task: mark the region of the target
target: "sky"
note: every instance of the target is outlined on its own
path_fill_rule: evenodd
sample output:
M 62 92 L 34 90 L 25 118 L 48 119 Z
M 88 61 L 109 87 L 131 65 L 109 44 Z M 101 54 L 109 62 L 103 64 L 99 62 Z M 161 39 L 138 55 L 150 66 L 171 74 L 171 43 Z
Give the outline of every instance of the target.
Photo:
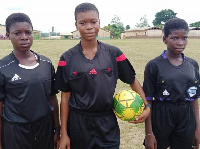
M 26 13 L 30 18 L 32 22 L 34 30 L 38 30 L 44 32 L 51 32 L 53 26 L 55 32 L 70 33 L 76 30 L 75 26 L 74 11 L 76 6 L 81 3 L 85 2 L 89 2 L 95 4 L 99 11 L 100 19 L 100 27 L 102 28 L 110 24 L 112 19 L 117 16 L 121 19 L 120 21 L 124 24 L 124 28 L 128 24 L 131 28 L 135 28 L 136 23 L 140 23 L 140 19 L 146 15 L 149 25 L 153 27 L 152 22 L 155 18 L 156 13 L 162 10 L 166 9 L 170 9 L 177 13 L 177 17 L 184 19 L 188 22 L 188 24 L 200 21 L 200 0 L 193 0 L 189 1 L 179 0 L 136 0 L 138 1 L 130 0 L 76 0 L 5 0 L 0 2 L 0 24 L 5 25 L 5 21 L 8 16 L 12 13 L 19 12 Z

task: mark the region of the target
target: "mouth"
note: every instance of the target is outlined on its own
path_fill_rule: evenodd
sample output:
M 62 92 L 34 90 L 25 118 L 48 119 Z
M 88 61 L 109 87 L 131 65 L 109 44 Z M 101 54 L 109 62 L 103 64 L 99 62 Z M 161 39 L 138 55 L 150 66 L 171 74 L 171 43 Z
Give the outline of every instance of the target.
M 23 47 L 28 47 L 29 45 L 29 43 L 21 43 L 20 45 Z
M 175 48 L 178 50 L 184 50 L 186 48 L 184 47 L 182 48 Z
M 94 33 L 86 33 L 86 35 L 94 35 Z

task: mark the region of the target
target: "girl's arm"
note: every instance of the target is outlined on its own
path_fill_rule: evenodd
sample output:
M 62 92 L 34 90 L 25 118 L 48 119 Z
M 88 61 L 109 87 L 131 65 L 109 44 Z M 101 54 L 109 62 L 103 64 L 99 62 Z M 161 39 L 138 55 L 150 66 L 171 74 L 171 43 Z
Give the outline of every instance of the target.
M 192 100 L 192 104 L 195 114 L 195 120 L 196 126 L 195 135 L 195 139 L 194 142 L 195 140 L 196 149 L 200 148 L 199 147 L 200 141 L 200 126 L 199 113 L 199 109 L 198 98 L 196 99 L 193 101 Z
M 0 134 L 1 134 L 2 134 L 2 116 L 1 115 L 3 107 L 3 102 L 0 102 Z M 1 135 L 0 135 L 0 149 L 2 149 L 2 144 L 1 139 L 2 141 L 1 136 Z
M 61 97 L 60 112 L 61 126 L 61 130 L 60 132 L 61 136 L 60 143 L 59 145 L 60 149 L 66 149 L 67 146 L 67 149 L 70 149 L 70 139 L 67 132 L 67 125 L 69 113 L 69 105 L 68 103 L 70 95 L 70 92 L 61 92 Z
M 141 97 L 143 101 L 144 105 L 147 105 L 148 103 L 145 97 L 145 94 L 142 87 L 141 86 L 138 80 L 137 79 L 136 77 L 135 80 L 131 85 L 130 85 L 132 89 L 133 90 L 138 93 Z M 139 123 L 144 122 L 146 118 L 147 118 L 150 113 L 150 107 L 146 107 L 148 108 L 144 108 L 143 113 L 137 118 L 135 119 L 137 120 L 131 121 L 129 122 L 134 123 L 136 124 Z
M 55 149 L 57 147 L 57 143 L 59 139 L 60 135 L 59 137 L 60 126 L 59 117 L 58 103 L 57 96 L 56 95 L 52 95 L 51 97 L 50 95 L 50 101 L 52 105 L 54 108 L 54 110 L 52 114 L 53 114 L 54 125 L 55 127 L 54 139 L 54 143 Z

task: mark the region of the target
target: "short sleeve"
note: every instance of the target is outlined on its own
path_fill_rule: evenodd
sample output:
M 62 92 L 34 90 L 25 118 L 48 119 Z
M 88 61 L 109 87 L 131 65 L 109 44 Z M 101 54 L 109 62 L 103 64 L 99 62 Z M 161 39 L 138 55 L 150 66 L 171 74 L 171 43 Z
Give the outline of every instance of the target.
M 156 82 L 155 79 L 154 72 L 153 68 L 152 63 L 149 62 L 146 66 L 145 69 L 144 74 L 144 78 L 143 87 L 145 94 L 147 100 L 152 100 L 155 94 L 156 83 L 154 82 Z
M 58 91 L 55 86 L 55 70 L 53 65 L 51 65 L 51 71 L 52 69 L 51 74 L 51 95 L 54 95 L 58 93 Z
M 196 71 L 195 69 L 196 73 L 196 78 L 198 83 L 197 86 L 197 91 L 196 98 L 200 98 L 200 79 L 199 70 L 199 66 L 197 62 L 196 61 L 195 66 L 194 64 Z
M 5 82 L 4 77 L 1 73 L 0 71 L 0 102 L 4 101 L 5 99 Z
M 66 74 L 67 68 L 67 63 L 63 56 L 62 55 L 58 63 L 56 74 L 56 79 L 55 83 L 56 89 L 61 91 L 64 92 L 70 92 L 71 89 L 70 88 L 67 77 L 67 72 Z
M 118 78 L 125 83 L 130 84 L 132 84 L 134 82 L 135 78 L 135 71 L 130 62 L 126 57 L 125 54 L 123 54 L 120 50 L 117 55 L 116 62 L 117 60 L 118 74 Z

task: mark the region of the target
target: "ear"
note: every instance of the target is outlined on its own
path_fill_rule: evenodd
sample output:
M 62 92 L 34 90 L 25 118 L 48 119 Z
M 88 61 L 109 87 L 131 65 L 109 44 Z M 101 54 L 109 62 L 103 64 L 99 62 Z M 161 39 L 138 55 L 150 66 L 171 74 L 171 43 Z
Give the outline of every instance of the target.
M 9 38 L 9 33 L 7 31 L 6 34 L 7 38 Z
M 77 23 L 76 21 L 75 24 L 76 28 L 78 31 Z
M 166 45 L 167 43 L 167 37 L 165 36 L 163 36 L 163 41 Z

